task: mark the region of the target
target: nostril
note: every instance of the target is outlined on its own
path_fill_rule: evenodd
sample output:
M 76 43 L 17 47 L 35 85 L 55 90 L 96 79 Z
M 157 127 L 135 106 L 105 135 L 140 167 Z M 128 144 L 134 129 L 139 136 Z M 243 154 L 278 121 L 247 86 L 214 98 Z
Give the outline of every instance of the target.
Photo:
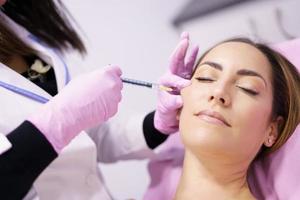
M 224 106 L 228 104 L 229 103 L 229 99 L 226 98 L 222 96 L 211 95 L 209 98 L 209 101 L 215 101 L 219 103 L 219 104 L 223 104 Z
M 224 98 L 220 98 L 220 101 L 224 104 L 225 103 L 225 99 Z

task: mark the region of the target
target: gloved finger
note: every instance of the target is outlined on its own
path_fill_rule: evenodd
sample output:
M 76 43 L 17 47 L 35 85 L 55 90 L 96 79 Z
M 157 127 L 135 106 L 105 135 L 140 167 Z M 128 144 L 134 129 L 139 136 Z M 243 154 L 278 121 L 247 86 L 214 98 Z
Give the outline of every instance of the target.
M 184 39 L 188 39 L 189 41 L 189 33 L 185 31 L 184 30 L 181 34 L 180 38 L 182 39 L 180 40 Z
M 120 92 L 116 94 L 114 98 L 115 98 L 116 102 L 120 102 L 122 100 L 122 96 L 121 92 Z
M 176 100 L 175 99 L 176 103 L 174 104 L 174 108 L 178 109 L 182 107 L 183 103 L 182 97 L 179 95 L 177 95 L 175 96 Z
M 115 86 L 117 90 L 122 90 L 123 88 L 123 82 L 120 76 L 114 76 L 114 79 L 113 80 L 115 81 L 115 85 L 117 86 Z
M 110 112 L 106 115 L 105 116 L 105 122 L 107 120 L 116 114 L 118 110 L 118 105 L 114 106 L 112 106 L 109 108 Z
M 192 51 L 189 57 L 185 67 L 186 74 L 184 74 L 184 76 L 181 76 L 185 78 L 190 78 L 191 74 L 193 70 L 194 65 L 196 60 L 199 48 L 197 44 L 192 50 Z
M 182 97 L 179 95 L 173 95 L 165 91 L 160 91 L 158 97 L 160 103 L 157 105 L 159 105 L 158 108 L 161 112 L 170 113 L 168 112 L 174 111 L 181 107 L 182 105 Z
M 119 78 L 121 77 L 116 76 L 118 77 L 114 77 L 113 81 L 112 85 L 113 83 L 113 85 L 112 89 L 116 91 L 121 91 L 123 88 L 123 83 L 121 79 Z
M 121 102 L 122 98 L 122 96 L 121 92 L 117 92 L 119 93 L 113 93 L 115 94 L 111 96 L 110 100 L 110 104 L 105 105 L 111 109 L 109 110 L 113 110 L 116 106 L 117 108 L 117 105 Z
M 181 40 L 177 46 L 174 51 L 171 55 L 170 59 L 170 63 L 169 67 L 170 71 L 174 74 L 178 74 L 177 73 L 179 69 L 179 68 L 184 67 L 184 61 L 188 47 L 189 43 L 188 39 L 184 38 L 186 39 Z
M 182 78 L 179 76 L 178 76 L 170 73 L 164 76 L 160 79 L 159 83 L 165 86 L 178 89 L 179 90 L 180 90 L 185 87 L 186 87 L 191 84 L 191 81 L 186 79 Z
M 116 92 L 118 93 L 114 93 L 114 95 L 111 95 L 110 102 L 111 103 L 105 103 L 105 102 L 104 100 L 105 106 L 104 106 L 106 109 L 106 113 L 109 113 L 107 114 L 106 115 L 106 120 L 111 117 L 115 115 L 117 113 L 119 104 L 120 103 L 122 99 L 122 95 L 121 92 Z
M 109 73 L 116 74 L 117 76 L 121 76 L 122 75 L 122 71 L 119 66 L 115 65 L 109 65 L 105 67 L 104 66 L 104 71 L 107 71 Z
M 121 79 L 122 72 L 119 66 L 115 65 L 109 65 L 104 68 L 105 72 L 109 74 L 114 82 L 114 86 L 113 88 L 117 90 L 119 90 L 123 89 L 123 83 Z

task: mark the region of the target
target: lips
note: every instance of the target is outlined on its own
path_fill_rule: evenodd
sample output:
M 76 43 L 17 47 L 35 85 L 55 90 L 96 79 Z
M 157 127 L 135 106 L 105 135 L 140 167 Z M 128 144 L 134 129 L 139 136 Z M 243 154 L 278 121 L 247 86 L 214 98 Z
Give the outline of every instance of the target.
M 221 114 L 217 112 L 210 110 L 204 110 L 200 112 L 195 115 L 201 118 L 206 121 L 213 123 L 221 123 L 229 127 L 231 127 L 231 126 Z

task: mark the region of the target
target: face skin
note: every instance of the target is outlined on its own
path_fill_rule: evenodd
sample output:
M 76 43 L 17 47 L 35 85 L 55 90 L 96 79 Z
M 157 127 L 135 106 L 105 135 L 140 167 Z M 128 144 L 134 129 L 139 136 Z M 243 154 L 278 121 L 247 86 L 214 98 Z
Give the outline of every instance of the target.
M 258 50 L 248 44 L 237 42 L 228 42 L 217 46 L 208 53 L 199 65 L 192 79 L 192 84 L 181 91 L 184 104 L 180 116 L 180 131 L 184 146 L 196 156 L 205 155 L 210 155 L 221 156 L 225 160 L 250 163 L 257 153 L 262 145 L 271 146 L 275 142 L 277 135 L 277 122 L 271 121 L 272 101 L 271 67 L 265 56 Z
M 0 6 L 4 5 L 6 2 L 6 0 L 0 0 Z

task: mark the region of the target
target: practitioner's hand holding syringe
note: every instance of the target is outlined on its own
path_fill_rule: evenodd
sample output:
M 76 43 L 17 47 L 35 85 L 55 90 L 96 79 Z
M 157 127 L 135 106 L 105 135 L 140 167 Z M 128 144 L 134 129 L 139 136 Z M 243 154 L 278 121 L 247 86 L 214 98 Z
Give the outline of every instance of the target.
M 193 68 L 198 52 L 198 46 L 194 47 L 186 63 L 185 60 L 187 50 L 189 46 L 189 34 L 185 32 L 181 34 L 181 39 L 178 45 L 170 57 L 170 61 L 169 68 L 165 75 L 162 76 L 159 81 L 159 84 L 165 86 L 169 88 L 176 88 L 177 91 L 179 91 L 190 84 L 190 78 Z M 158 102 L 154 117 L 154 124 L 155 128 L 161 132 L 166 134 L 170 134 L 178 131 L 178 123 L 177 114 L 183 103 L 179 92 L 170 92 L 159 90 L 158 98 Z
M 44 135 L 58 153 L 81 131 L 94 126 L 107 120 L 117 112 L 119 103 L 122 97 L 121 92 L 123 85 L 121 78 L 121 69 L 117 66 L 108 66 L 102 69 L 98 69 L 92 72 L 78 76 L 72 80 L 55 96 L 42 106 L 35 112 L 26 119 L 36 126 Z

